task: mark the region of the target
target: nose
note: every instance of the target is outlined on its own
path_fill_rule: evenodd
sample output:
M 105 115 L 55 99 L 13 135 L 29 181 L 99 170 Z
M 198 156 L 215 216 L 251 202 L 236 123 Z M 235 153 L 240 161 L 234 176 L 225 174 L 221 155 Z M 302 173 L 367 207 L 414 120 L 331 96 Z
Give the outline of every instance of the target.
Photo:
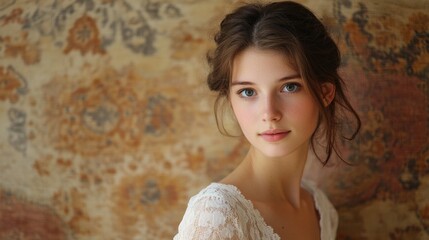
M 265 105 L 263 108 L 263 116 L 262 120 L 265 122 L 274 122 L 279 121 L 282 117 L 282 112 L 281 112 L 279 100 L 274 96 L 267 96 L 264 105 Z

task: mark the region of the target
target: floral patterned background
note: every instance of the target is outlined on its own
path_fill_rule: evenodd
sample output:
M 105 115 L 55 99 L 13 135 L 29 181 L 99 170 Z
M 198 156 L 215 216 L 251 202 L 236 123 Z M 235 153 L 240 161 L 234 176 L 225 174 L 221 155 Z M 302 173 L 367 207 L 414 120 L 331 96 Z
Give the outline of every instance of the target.
M 201 0 L 69 0 L 1 0 L 0 8 L 0 239 L 171 239 L 184 212 L 189 197 L 210 182 L 220 179 L 238 163 L 248 147 L 244 138 L 223 137 L 217 131 L 212 109 L 213 95 L 205 86 L 206 65 L 205 53 L 213 47 L 212 38 L 220 18 L 238 4 L 236 0 L 211 1 Z M 340 213 L 339 239 L 429 239 L 429 21 L 429 2 L 425 0 L 408 1 L 404 0 L 357 1 L 343 0 L 316 1 L 302 0 L 328 25 L 344 54 L 342 73 L 349 85 L 349 93 L 362 118 L 363 128 L 356 142 L 343 145 L 343 153 L 352 166 L 335 161 L 323 169 L 313 158 L 308 161 L 306 177 L 317 181 L 330 197 Z

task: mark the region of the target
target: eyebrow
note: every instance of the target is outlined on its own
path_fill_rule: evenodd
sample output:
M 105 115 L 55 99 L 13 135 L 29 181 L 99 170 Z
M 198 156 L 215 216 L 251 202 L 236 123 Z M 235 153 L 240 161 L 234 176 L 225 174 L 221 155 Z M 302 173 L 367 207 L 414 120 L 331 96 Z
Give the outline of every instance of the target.
M 278 81 L 280 82 L 285 81 L 292 79 L 300 78 L 301 77 L 300 74 L 294 74 L 296 75 L 286 76 L 284 77 L 279 79 Z M 232 81 L 231 86 L 240 85 L 253 85 L 256 83 L 245 81 L 235 81 L 237 82 L 233 82 Z

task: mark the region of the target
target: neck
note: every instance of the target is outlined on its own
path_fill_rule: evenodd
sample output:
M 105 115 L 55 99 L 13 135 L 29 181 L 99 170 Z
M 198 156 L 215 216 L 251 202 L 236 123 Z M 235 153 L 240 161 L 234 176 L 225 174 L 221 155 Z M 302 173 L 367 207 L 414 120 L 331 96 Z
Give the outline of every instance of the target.
M 252 147 L 245 158 L 242 165 L 246 168 L 252 183 L 252 188 L 257 188 L 258 195 L 255 201 L 288 201 L 295 208 L 299 208 L 301 200 L 301 181 L 307 157 L 307 148 L 302 148 L 285 157 L 279 158 L 272 158 L 266 156 L 256 149 Z

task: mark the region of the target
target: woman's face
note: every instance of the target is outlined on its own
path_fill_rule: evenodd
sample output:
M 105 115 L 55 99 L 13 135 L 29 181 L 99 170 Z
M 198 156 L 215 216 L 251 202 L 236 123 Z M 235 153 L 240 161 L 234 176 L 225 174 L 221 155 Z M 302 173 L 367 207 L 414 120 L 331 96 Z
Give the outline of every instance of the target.
M 230 92 L 230 100 L 234 113 L 243 133 L 253 147 L 268 157 L 282 157 L 298 151 L 303 151 L 307 152 L 310 139 L 317 126 L 319 110 L 317 103 L 312 96 L 306 84 L 297 71 L 291 67 L 286 56 L 273 50 L 262 50 L 251 47 L 238 54 L 233 61 L 233 68 Z

